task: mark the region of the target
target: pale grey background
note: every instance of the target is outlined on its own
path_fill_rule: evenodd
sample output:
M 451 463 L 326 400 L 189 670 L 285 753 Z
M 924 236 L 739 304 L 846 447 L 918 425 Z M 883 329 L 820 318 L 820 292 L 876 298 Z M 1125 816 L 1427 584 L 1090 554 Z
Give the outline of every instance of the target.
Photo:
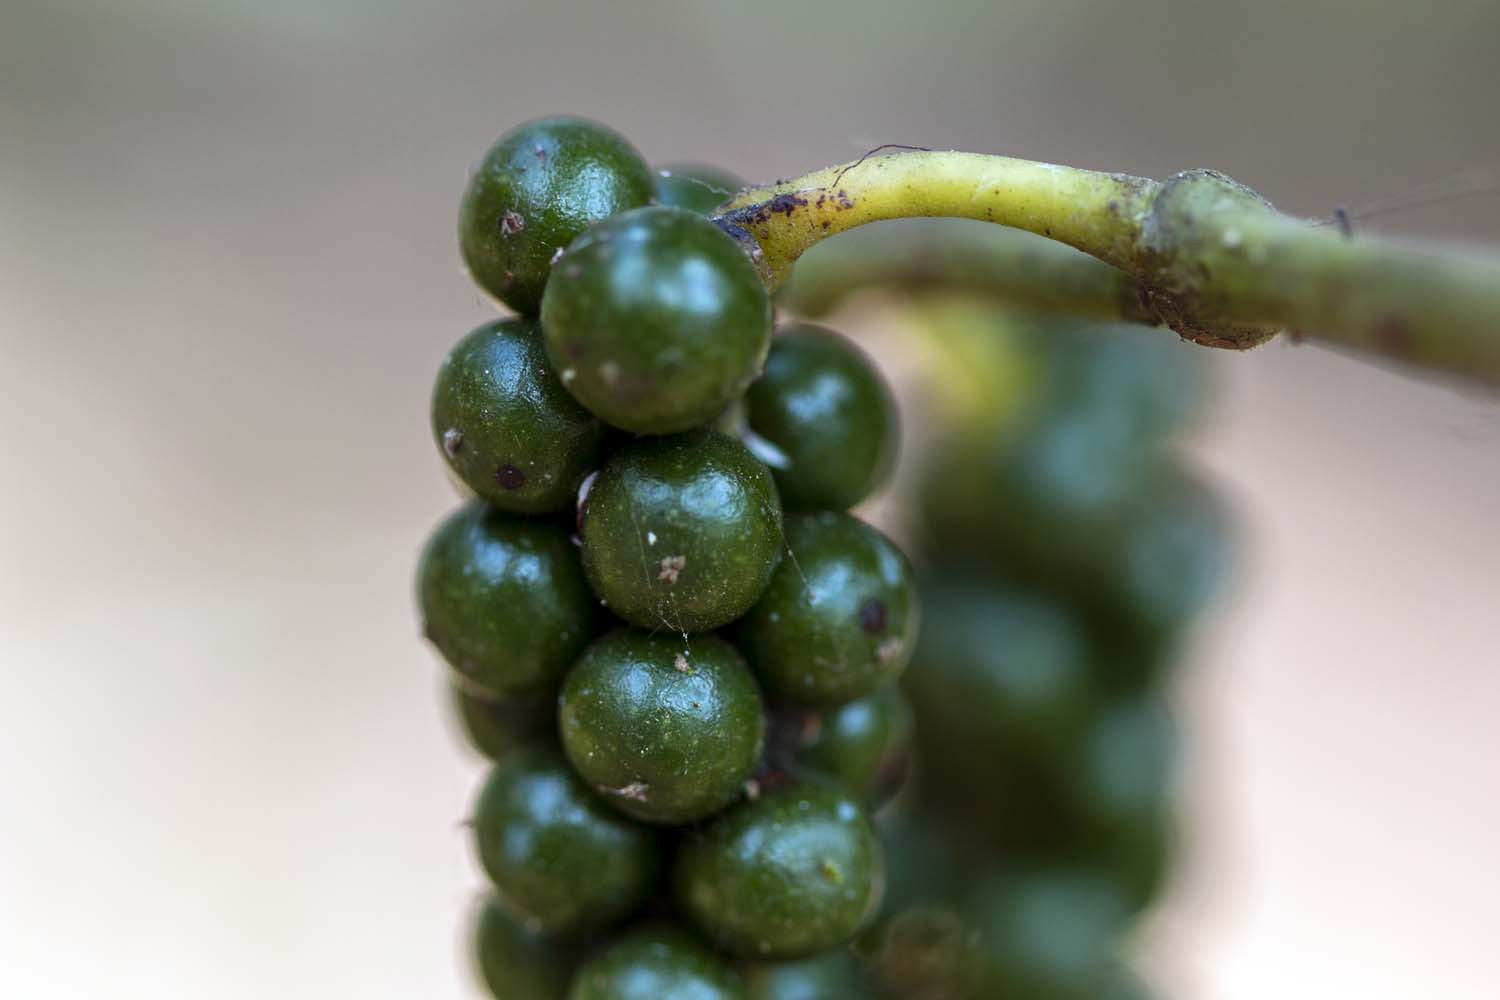
M 20 997 L 443 997 L 469 995 L 456 941 L 475 880 L 461 823 L 477 770 L 446 732 L 434 662 L 417 640 L 408 590 L 416 546 L 451 500 L 426 432 L 426 394 L 438 358 L 487 311 L 459 271 L 452 228 L 465 168 L 504 127 L 544 112 L 577 111 L 616 124 L 655 160 L 708 159 L 762 180 L 849 158 L 882 141 L 963 147 L 1156 175 L 1195 165 L 1223 168 L 1292 211 L 1323 215 L 1499 163 L 1500 8 L 1487 0 L 1412 4 L 1282 0 L 1254 3 L 865 2 L 399 3 L 394 0 L 0 0 L 0 820 L 0 995 Z M 1500 920 L 1497 604 L 1500 408 L 1307 347 L 1274 345 L 1247 357 L 1214 357 L 1223 399 L 1197 444 L 1246 519 L 1247 563 L 1181 694 L 1195 742 L 1189 866 L 1178 894 L 1141 943 L 1147 962 L 1186 999 L 1493 997 L 1493 937 Z M 1373 223 L 1381 228 L 1500 243 L 1500 198 L 1453 202 Z

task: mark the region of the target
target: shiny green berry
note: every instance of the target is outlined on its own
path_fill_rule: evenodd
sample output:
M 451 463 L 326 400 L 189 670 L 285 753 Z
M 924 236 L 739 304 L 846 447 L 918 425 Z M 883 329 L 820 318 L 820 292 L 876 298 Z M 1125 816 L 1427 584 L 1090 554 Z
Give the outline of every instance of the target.
M 515 752 L 493 768 L 480 794 L 474 819 L 474 834 L 481 863 L 504 903 L 534 927 L 550 934 L 573 934 L 598 929 L 626 915 L 643 903 L 654 885 L 659 863 L 656 833 L 621 816 L 592 794 L 557 751 L 540 745 Z
M 455 716 L 465 739 L 475 751 L 492 761 L 497 761 L 515 749 L 547 738 L 552 732 L 555 719 L 555 698 L 546 693 L 510 698 L 497 698 L 475 690 L 462 683 L 450 683 Z
M 574 502 L 579 483 L 597 464 L 601 452 L 602 425 L 566 392 L 547 360 L 538 326 L 533 320 L 515 318 L 488 323 L 469 334 L 447 355 L 437 378 L 430 410 L 435 441 L 455 475 L 478 496 L 502 510 L 525 513 L 558 512 Z
M 693 632 L 717 628 L 741 616 L 763 593 L 781 557 L 781 509 L 771 472 L 739 441 L 717 432 L 700 431 L 669 437 L 637 440 L 612 455 L 588 487 L 579 514 L 584 569 L 596 593 L 616 616 L 640 627 Z
M 475 956 L 479 972 L 491 996 L 499 1000 L 564 1000 L 572 974 L 573 962 L 568 949 L 527 929 L 504 909 L 496 899 L 489 898 L 482 904 L 474 929 Z
M 746 395 L 750 430 L 774 448 L 777 458 L 771 463 L 786 509 L 843 510 L 857 505 L 887 480 L 897 460 L 899 421 L 894 397 L 871 359 L 850 341 L 829 329 L 799 323 L 781 330 L 773 341 L 762 374 Z
M 911 755 L 912 709 L 898 687 L 889 684 L 872 694 L 825 710 L 787 706 L 776 714 L 773 742 L 797 764 L 838 779 L 851 790 L 878 804 L 898 790 L 905 776 Z
M 612 425 L 640 434 L 666 434 L 707 424 L 759 374 L 770 341 L 771 303 L 755 267 L 737 243 L 709 219 L 684 209 L 656 205 L 623 213 L 595 226 L 573 242 L 557 262 L 541 308 L 547 351 L 565 386 L 587 409 Z
M 744 974 L 748 990 L 748 1000 L 867 1000 L 871 992 L 863 979 L 858 961 L 849 949 L 837 949 L 811 958 L 777 963 L 756 963 L 745 968 Z
M 598 123 L 576 117 L 558 116 L 529 121 L 507 132 L 488 151 L 470 179 L 460 207 L 459 228 L 460 250 L 472 277 L 484 290 L 517 312 L 536 315 L 551 273 L 553 258 L 594 222 L 649 203 L 655 187 L 651 170 L 638 153 L 621 135 Z
M 473 686 L 497 696 L 538 692 L 554 684 L 591 638 L 594 600 L 567 531 L 559 525 L 502 513 L 475 502 L 458 509 L 443 522 L 428 541 L 419 566 L 419 602 L 427 635 L 447 661 Z
M 868 694 L 900 674 L 910 658 L 917 632 L 918 600 L 910 566 L 896 546 L 877 530 L 846 514 L 827 512 L 789 517 L 784 528 L 788 552 L 763 595 L 746 616 L 740 627 L 741 646 L 769 693 L 799 704 L 836 705 Z
M 801 780 L 764 793 L 729 810 L 700 833 L 686 838 L 679 851 L 673 880 L 678 904 L 701 933 L 718 947 L 733 955 L 771 959 L 801 958 L 839 945 L 851 939 L 878 906 L 883 880 L 881 845 L 866 811 L 854 796 L 833 783 Z
M 633 817 L 656 823 L 686 823 L 714 813 L 738 797 L 761 752 L 764 722 L 760 693 L 748 667 L 730 644 L 714 635 L 697 635 L 688 640 L 671 633 L 650 634 L 622 628 L 595 641 L 568 674 L 559 701 L 558 715 L 564 749 L 579 774 L 615 807 Z
M 569 1000 L 748 1000 L 743 981 L 730 966 L 707 950 L 685 931 L 667 925 L 639 929 L 619 939 L 591 958 L 579 969 L 567 996 Z
M 692 164 L 676 164 L 657 169 L 657 200 L 660 204 L 678 207 L 710 216 L 745 186 L 743 180 L 728 172 L 712 166 Z

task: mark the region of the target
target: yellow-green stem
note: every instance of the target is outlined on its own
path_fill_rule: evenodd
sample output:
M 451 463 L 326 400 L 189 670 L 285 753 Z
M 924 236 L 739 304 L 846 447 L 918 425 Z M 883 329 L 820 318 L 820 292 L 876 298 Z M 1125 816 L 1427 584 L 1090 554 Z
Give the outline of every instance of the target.
M 1032 232 L 1073 246 L 1126 273 L 1135 282 L 1142 320 L 1165 323 L 1186 338 L 1212 346 L 1244 349 L 1263 342 L 1282 329 L 1500 385 L 1500 261 L 1441 249 L 1409 247 L 1367 237 L 1348 238 L 1336 230 L 1284 216 L 1249 189 L 1213 171 L 1188 171 L 1163 182 L 1002 157 L 958 152 L 909 151 L 873 157 L 740 194 L 718 218 L 728 231 L 752 241 L 769 287 L 779 287 L 802 252 L 825 238 L 866 223 L 899 218 L 940 216 L 983 220 Z

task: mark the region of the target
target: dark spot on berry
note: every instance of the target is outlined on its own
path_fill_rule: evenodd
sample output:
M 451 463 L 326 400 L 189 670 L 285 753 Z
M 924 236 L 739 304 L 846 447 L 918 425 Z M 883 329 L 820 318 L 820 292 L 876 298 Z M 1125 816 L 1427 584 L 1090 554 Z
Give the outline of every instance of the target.
M 442 448 L 449 459 L 455 458 L 463 443 L 463 434 L 458 428 L 449 428 L 444 431 L 442 439 Z
M 548 156 L 546 149 L 540 145 L 534 147 L 534 154 L 539 161 L 544 164 L 546 163 Z
M 881 600 L 872 598 L 861 605 L 858 614 L 859 622 L 862 629 L 870 634 L 878 634 L 886 629 L 887 621 L 887 608 Z
M 499 467 L 495 477 L 499 485 L 506 490 L 514 490 L 524 486 L 526 479 L 524 472 L 514 465 L 507 464 Z

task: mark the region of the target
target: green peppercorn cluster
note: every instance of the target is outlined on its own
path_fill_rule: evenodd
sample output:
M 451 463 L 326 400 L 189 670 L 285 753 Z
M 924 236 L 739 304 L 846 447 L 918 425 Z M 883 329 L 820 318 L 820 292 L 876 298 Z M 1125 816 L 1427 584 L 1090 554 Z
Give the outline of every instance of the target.
M 1039 1000 L 1081 1000 L 1147 994 L 1121 962 L 1136 926 L 1166 885 L 1174 843 L 1173 774 L 1179 747 L 1168 702 L 1170 671 L 1187 626 L 1222 581 L 1230 548 L 1226 512 L 1175 446 L 1202 399 L 1201 374 L 1171 338 L 1128 327 L 1081 326 L 951 299 L 927 303 L 917 317 L 940 351 L 963 360 L 971 399 L 941 424 L 921 458 L 913 506 L 924 620 L 917 650 L 902 685 L 912 707 L 919 774 L 898 809 L 881 817 L 890 881 L 881 917 L 863 941 L 875 981 L 892 996 L 960 1000 L 1015 996 Z
M 874 811 L 902 786 L 912 740 L 912 711 L 897 683 L 917 647 L 918 585 L 896 544 L 847 511 L 884 485 L 894 466 L 898 428 L 894 398 L 868 356 L 829 329 L 793 324 L 773 333 L 773 306 L 752 260 L 707 214 L 741 186 L 724 172 L 692 166 L 652 170 L 624 137 L 592 121 L 559 116 L 527 123 L 502 136 L 473 172 L 460 208 L 459 246 L 474 282 L 513 313 L 468 333 L 441 364 L 431 402 L 433 444 L 468 499 L 432 533 L 418 568 L 418 597 L 426 634 L 451 671 L 455 714 L 473 746 L 492 762 L 472 814 L 473 845 L 490 885 L 475 926 L 479 970 L 492 994 L 510 1000 L 702 1000 L 872 996 L 852 943 L 876 918 L 887 876 Z

